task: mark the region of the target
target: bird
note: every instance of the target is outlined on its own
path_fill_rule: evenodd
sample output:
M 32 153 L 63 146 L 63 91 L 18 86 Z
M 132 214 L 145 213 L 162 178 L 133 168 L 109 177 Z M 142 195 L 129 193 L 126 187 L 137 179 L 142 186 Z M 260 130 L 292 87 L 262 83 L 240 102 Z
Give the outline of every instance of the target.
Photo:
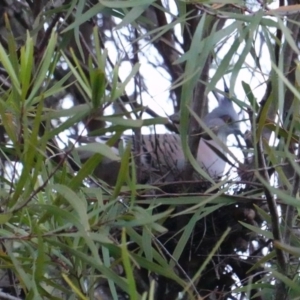
M 142 183 L 152 183 L 171 182 L 179 180 L 185 166 L 186 160 L 182 148 L 180 135 L 173 133 L 166 133 L 162 134 L 150 134 L 140 135 L 138 139 L 133 135 L 123 135 L 113 149 L 114 153 L 118 155 L 119 143 L 122 142 L 124 147 L 130 143 L 132 148 L 131 150 L 135 157 L 140 160 L 136 164 L 140 169 L 140 176 L 139 181 Z M 211 178 L 220 178 L 224 173 L 226 163 L 223 158 L 227 155 L 220 143 L 226 145 L 227 141 L 227 137 L 231 134 L 240 134 L 239 117 L 234 108 L 231 100 L 225 96 L 218 97 L 219 105 L 206 115 L 203 119 L 205 126 L 211 130 L 217 137 L 219 141 L 217 141 L 204 131 L 201 134 L 196 160 Z M 94 172 L 96 176 L 111 185 L 115 184 L 118 174 L 120 166 L 120 162 L 104 158 L 100 164 L 96 167 Z M 93 142 L 104 143 L 107 141 L 108 137 L 83 137 L 77 141 L 88 143 Z M 83 162 L 93 154 L 85 151 L 80 151 L 79 156 Z M 138 140 L 141 143 L 136 147 Z

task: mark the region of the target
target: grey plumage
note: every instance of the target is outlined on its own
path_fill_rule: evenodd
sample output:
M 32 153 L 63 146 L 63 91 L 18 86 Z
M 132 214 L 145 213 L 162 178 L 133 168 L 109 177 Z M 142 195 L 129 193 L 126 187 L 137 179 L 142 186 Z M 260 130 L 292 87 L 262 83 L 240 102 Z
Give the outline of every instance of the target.
M 141 135 L 140 140 L 141 144 L 138 149 L 134 149 L 134 145 L 136 145 L 135 136 L 123 136 L 120 141 L 125 145 L 129 142 L 131 142 L 133 152 L 141 169 L 139 173 L 142 175 L 139 181 L 152 183 L 159 182 L 168 182 L 180 179 L 181 172 L 183 171 L 185 164 L 185 158 L 182 149 L 180 136 L 176 134 L 152 134 L 148 135 Z M 239 129 L 238 116 L 234 109 L 231 101 L 224 97 L 219 100 L 219 106 L 206 115 L 203 120 L 206 126 L 212 130 L 217 136 L 221 142 L 226 143 L 228 135 L 239 133 Z M 201 138 L 200 141 L 197 156 L 197 160 L 201 166 L 205 169 L 211 177 L 221 176 L 224 172 L 225 162 L 211 149 L 215 147 L 219 151 L 224 152 L 216 142 L 206 135 L 205 138 Z M 95 168 L 95 175 L 110 184 L 114 184 L 118 174 L 119 166 L 119 162 L 104 159 L 102 163 Z M 84 142 L 96 141 L 104 143 L 106 138 L 98 138 L 93 139 L 88 137 Z M 92 154 L 81 152 L 79 154 L 83 161 Z M 114 151 L 117 152 L 117 146 Z
M 224 97 L 219 100 L 219 106 L 213 110 L 204 117 L 204 122 L 206 126 L 210 128 L 216 132 L 222 137 L 226 137 L 231 134 L 240 134 L 239 118 L 238 115 L 234 109 L 233 105 L 230 99 Z

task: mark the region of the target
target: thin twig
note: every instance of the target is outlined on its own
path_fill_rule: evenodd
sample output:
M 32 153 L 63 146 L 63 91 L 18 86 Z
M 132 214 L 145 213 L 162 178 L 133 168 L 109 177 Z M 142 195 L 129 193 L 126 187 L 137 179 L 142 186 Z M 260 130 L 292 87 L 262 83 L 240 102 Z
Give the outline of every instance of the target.
M 271 193 L 265 183 L 264 187 L 264 191 L 266 199 L 270 213 L 271 218 L 272 230 L 274 240 L 279 240 L 277 241 L 282 242 L 282 238 L 280 230 L 279 218 L 276 201 L 274 197 Z M 262 137 L 260 137 L 257 146 L 257 153 L 259 165 L 261 167 L 261 171 L 257 173 L 258 177 L 263 183 L 265 182 L 269 183 L 270 181 L 269 175 L 266 169 L 266 163 L 263 150 L 263 146 Z M 286 259 L 283 250 L 276 248 L 275 250 L 277 257 L 278 264 L 280 272 L 284 273 L 285 275 L 287 267 L 286 264 Z

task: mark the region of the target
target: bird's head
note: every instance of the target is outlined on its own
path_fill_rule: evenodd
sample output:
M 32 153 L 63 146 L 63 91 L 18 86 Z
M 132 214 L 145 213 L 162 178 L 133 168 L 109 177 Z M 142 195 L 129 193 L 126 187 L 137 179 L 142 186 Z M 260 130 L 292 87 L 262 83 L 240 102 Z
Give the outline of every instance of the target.
M 207 126 L 211 129 L 221 138 L 225 139 L 231 134 L 241 134 L 240 128 L 239 117 L 234 108 L 231 100 L 226 97 L 218 98 L 219 106 L 214 109 L 209 113 L 205 116 L 204 121 Z

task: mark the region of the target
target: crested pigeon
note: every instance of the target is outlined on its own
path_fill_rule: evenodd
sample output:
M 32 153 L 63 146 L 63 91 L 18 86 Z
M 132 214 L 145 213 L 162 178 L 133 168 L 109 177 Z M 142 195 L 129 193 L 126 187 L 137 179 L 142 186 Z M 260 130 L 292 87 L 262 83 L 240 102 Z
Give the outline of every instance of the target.
M 163 182 L 170 182 L 178 180 L 185 165 L 185 159 L 181 144 L 181 137 L 177 134 L 168 133 L 164 134 L 149 134 L 140 136 L 140 149 L 134 149 L 135 141 L 135 136 L 123 136 L 121 140 L 126 144 L 130 141 L 133 148 L 132 151 L 140 160 L 137 164 L 141 168 L 139 173 L 142 175 L 139 181 L 148 183 Z M 225 154 L 223 149 L 220 145 L 220 142 L 226 144 L 227 138 L 230 134 L 240 134 L 238 119 L 238 115 L 234 109 L 232 102 L 226 96 L 219 99 L 219 106 L 214 109 L 204 117 L 203 121 L 206 126 L 213 131 L 220 141 L 217 142 L 207 135 L 203 134 L 201 136 L 197 153 L 197 160 L 201 167 L 213 178 L 221 177 L 224 173 L 226 163 L 218 154 L 217 152 Z M 119 161 L 112 161 L 106 158 L 95 168 L 95 175 L 109 184 L 114 184 L 116 181 L 120 165 Z M 98 142 L 105 143 L 105 137 L 91 138 L 82 138 L 78 140 L 85 143 L 92 142 Z M 85 152 L 79 152 L 79 156 L 83 162 L 92 154 Z M 113 150 L 117 153 L 117 146 Z

